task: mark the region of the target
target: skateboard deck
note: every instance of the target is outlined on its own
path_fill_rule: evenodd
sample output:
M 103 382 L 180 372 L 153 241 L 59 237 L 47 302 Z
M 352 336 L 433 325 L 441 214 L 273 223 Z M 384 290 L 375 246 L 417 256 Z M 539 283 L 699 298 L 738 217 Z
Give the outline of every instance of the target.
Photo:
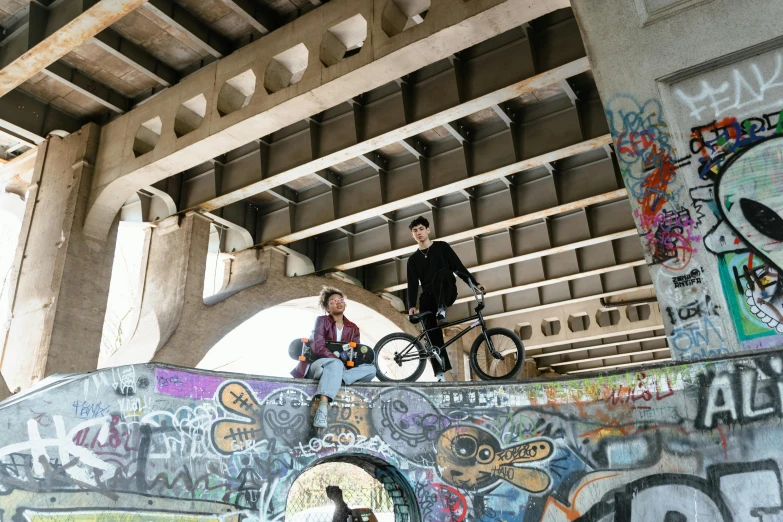
M 374 364 L 375 360 L 374 350 L 370 347 L 366 345 L 353 343 L 345 343 L 334 341 L 327 341 L 326 346 L 338 359 L 342 353 L 346 353 L 347 355 L 344 361 L 345 367 L 349 369 L 364 364 Z M 293 359 L 308 362 L 313 362 L 318 358 L 313 353 L 310 347 L 310 340 L 306 338 L 300 338 L 292 341 L 289 346 L 289 356 Z

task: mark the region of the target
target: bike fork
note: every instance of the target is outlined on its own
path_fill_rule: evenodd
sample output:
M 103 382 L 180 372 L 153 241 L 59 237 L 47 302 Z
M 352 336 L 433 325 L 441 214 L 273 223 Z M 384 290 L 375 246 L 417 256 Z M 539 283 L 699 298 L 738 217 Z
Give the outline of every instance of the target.
M 488 348 L 490 355 L 497 360 L 504 360 L 504 356 L 495 350 L 494 346 L 486 332 L 486 328 L 482 321 L 482 334 L 484 338 Z

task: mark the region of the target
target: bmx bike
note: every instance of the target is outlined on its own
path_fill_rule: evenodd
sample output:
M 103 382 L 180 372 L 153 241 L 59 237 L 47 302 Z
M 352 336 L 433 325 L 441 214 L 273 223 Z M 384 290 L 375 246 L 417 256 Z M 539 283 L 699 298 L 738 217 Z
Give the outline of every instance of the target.
M 482 314 L 484 307 L 484 291 L 478 292 L 473 283 L 468 282 L 477 303 L 472 316 L 428 329 L 421 327 L 422 332 L 417 338 L 405 332 L 396 332 L 383 337 L 375 346 L 375 355 L 376 375 L 380 381 L 414 382 L 421 376 L 424 370 L 427 360 L 434 359 L 442 364 L 441 351 L 475 328 L 480 328 L 481 332 L 472 345 L 469 356 L 470 366 L 473 372 L 482 380 L 499 380 L 515 378 L 522 367 L 525 357 L 524 345 L 515 333 L 505 328 L 495 328 L 487 329 Z M 473 321 L 470 325 L 444 344 L 440 349 L 432 345 L 429 334 L 437 328 L 444 328 Z M 409 316 L 409 320 L 415 324 L 420 324 L 422 319 L 433 312 L 423 312 Z

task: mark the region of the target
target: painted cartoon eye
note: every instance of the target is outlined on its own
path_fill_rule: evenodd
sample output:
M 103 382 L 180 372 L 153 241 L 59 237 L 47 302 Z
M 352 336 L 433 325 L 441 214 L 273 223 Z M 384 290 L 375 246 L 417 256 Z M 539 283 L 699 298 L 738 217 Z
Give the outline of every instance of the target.
M 492 462 L 494 459 L 494 452 L 491 447 L 486 445 L 482 445 L 478 451 L 477 457 L 477 461 L 482 464 L 486 464 Z
M 743 214 L 748 221 L 761 233 L 777 241 L 783 241 L 783 219 L 776 212 L 765 205 L 756 201 L 750 199 L 742 198 L 739 203 Z
M 461 458 L 470 458 L 476 456 L 477 446 L 477 442 L 475 438 L 467 435 L 462 435 L 454 438 L 453 445 L 454 453 Z

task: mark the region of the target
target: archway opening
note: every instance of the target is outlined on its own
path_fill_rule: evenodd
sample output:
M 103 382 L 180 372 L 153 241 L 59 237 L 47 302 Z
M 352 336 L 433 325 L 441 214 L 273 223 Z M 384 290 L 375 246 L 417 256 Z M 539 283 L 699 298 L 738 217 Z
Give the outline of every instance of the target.
M 290 372 L 297 363 L 288 356 L 288 344 L 295 339 L 310 336 L 317 316 L 323 313 L 319 307 L 317 295 L 293 300 L 259 312 L 228 333 L 210 349 L 197 366 L 203 369 L 255 374 L 273 377 L 290 377 Z M 384 336 L 400 330 L 393 322 L 374 310 L 358 302 L 349 299 L 346 303 L 346 316 L 360 328 L 362 343 L 372 347 Z M 420 381 L 434 381 L 434 376 L 431 366 L 427 365 Z
M 331 522 L 337 505 L 332 499 L 328 498 L 326 490 L 327 486 L 338 486 L 343 499 L 352 516 L 353 522 L 421 522 L 415 494 L 407 479 L 393 466 L 380 459 L 365 455 L 347 455 L 343 454 L 322 459 L 301 473 L 292 485 L 287 497 L 285 521 L 290 522 Z

